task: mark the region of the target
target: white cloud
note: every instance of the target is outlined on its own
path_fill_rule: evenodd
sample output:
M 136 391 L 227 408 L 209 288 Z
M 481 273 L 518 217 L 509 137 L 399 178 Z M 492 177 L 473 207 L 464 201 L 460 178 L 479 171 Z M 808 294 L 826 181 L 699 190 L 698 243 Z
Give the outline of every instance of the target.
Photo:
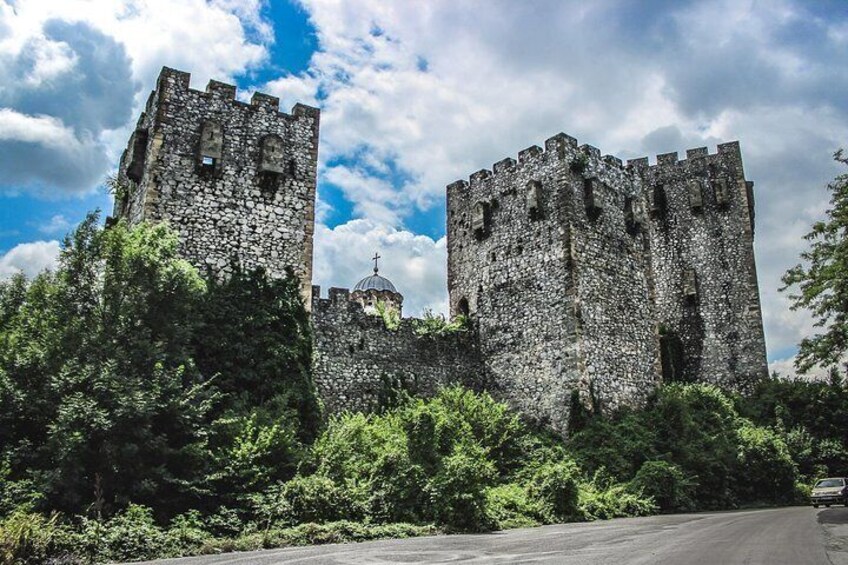
M 817 381 L 828 380 L 830 371 L 819 367 L 814 367 L 804 374 L 798 374 L 794 366 L 795 360 L 795 356 L 787 358 L 775 360 L 769 363 L 769 374 L 777 372 L 780 376 L 791 379 L 799 378 Z
M 59 214 L 53 216 L 46 222 L 38 227 L 39 231 L 46 234 L 66 233 L 72 226 L 71 222 L 63 215 Z
M 41 241 L 19 244 L 0 257 L 0 280 L 6 279 L 19 272 L 31 277 L 43 271 L 55 268 L 60 251 L 60 245 L 58 241 Z
M 0 108 L 0 140 L 7 141 L 19 141 L 27 143 L 37 143 L 54 149 L 65 150 L 76 147 L 79 143 L 72 131 L 64 125 L 60 119 L 45 115 L 31 116 L 20 113 L 8 108 Z
M 822 213 L 828 197 L 823 187 L 836 171 L 829 156 L 848 136 L 848 101 L 841 94 L 847 84 L 845 23 L 818 13 L 815 5 L 779 0 L 765 12 L 756 3 L 726 0 L 634 5 L 628 2 L 450 2 L 386 3 L 378 1 L 303 0 L 320 43 L 308 72 L 268 84 L 276 93 L 295 92 L 309 100 L 322 93 L 322 179 L 340 187 L 357 216 L 402 227 L 406 218 L 441 201 L 446 184 L 561 131 L 621 157 L 678 150 L 740 139 L 748 177 L 757 183 L 757 254 L 767 338 L 772 356 L 792 348 L 811 328 L 809 315 L 788 310 L 788 299 L 777 292 L 781 274 L 796 261 L 807 229 Z M 389 174 L 366 161 L 389 163 L 401 174 Z
M 313 284 L 322 285 L 322 295 L 326 296 L 328 287 L 351 288 L 362 278 L 371 274 L 374 263 L 369 259 L 377 252 L 382 256 L 380 263 L 380 274 L 393 282 L 399 292 L 404 295 L 404 316 L 418 316 L 426 307 L 442 313 L 447 313 L 446 270 L 446 242 L 444 238 L 436 240 L 368 220 L 354 220 L 331 229 L 322 224 L 316 225 Z

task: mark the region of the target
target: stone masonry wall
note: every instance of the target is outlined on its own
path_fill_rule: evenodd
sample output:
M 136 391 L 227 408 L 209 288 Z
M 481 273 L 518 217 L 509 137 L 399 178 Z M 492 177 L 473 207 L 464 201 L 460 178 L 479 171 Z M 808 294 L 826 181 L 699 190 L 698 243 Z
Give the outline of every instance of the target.
M 501 162 L 447 186 L 448 285 L 451 314 L 468 313 L 472 331 L 440 338 L 415 336 L 413 320 L 403 319 L 398 330 L 387 330 L 381 318 L 367 315 L 346 289 L 331 289 L 327 300 L 311 285 L 319 111 L 297 103 L 290 114 L 280 112 L 278 98 L 255 92 L 249 104 L 236 100 L 236 87 L 210 80 L 205 92 L 190 89 L 188 74 L 164 67 L 120 163 L 119 178 L 129 189 L 116 195 L 114 216 L 129 221 L 167 221 L 180 235 L 181 253 L 197 267 L 225 277 L 235 264 L 264 267 L 272 276 L 282 276 L 289 267 L 300 278 L 306 303 L 313 311 L 315 381 L 329 411 L 373 409 L 390 388 L 400 386 L 426 395 L 451 382 L 487 389 L 530 417 L 566 433 L 571 403 L 576 397 L 586 405 L 608 409 L 642 402 L 661 380 L 704 381 L 743 391 L 768 372 L 753 247 L 754 221 L 753 184 L 745 179 L 739 144 L 721 144 L 713 156 L 704 148 L 690 150 L 683 161 L 675 153 L 660 155 L 652 167 L 645 158 L 622 162 L 562 133 Z
M 648 167 L 647 158 L 629 162 L 644 180 L 646 204 L 652 211 L 648 226 L 656 292 L 655 297 L 657 321 L 664 333 L 682 346 L 682 367 L 674 367 L 676 380 L 713 382 L 724 387 L 745 391 L 757 379 L 767 374 L 765 346 L 753 246 L 753 184 L 745 180 L 739 143 L 719 144 L 717 153 L 711 155 L 705 147 L 687 151 L 687 159 L 679 161 L 676 152 L 658 156 L 656 165 Z M 663 199 L 657 189 L 664 191 L 665 204 L 652 202 L 657 198 Z
M 468 311 L 476 329 L 487 385 L 520 410 L 565 432 L 570 398 L 576 392 L 585 404 L 608 409 L 642 402 L 661 380 L 705 381 L 743 390 L 766 373 L 766 357 L 753 252 L 753 185 L 745 181 L 737 143 L 720 145 L 718 155 L 708 155 L 706 149 L 691 150 L 689 161 L 678 162 L 675 154 L 659 156 L 657 166 L 648 167 L 647 159 L 634 159 L 627 165 L 561 133 L 545 142 L 545 150 L 535 146 L 520 152 L 518 162 L 509 158 L 447 187 L 448 284 L 452 314 Z
M 431 395 L 441 386 L 459 384 L 479 389 L 479 360 L 473 338 L 469 332 L 440 337 L 417 336 L 414 332 L 414 320 L 409 318 L 402 319 L 399 329 L 389 331 L 380 317 L 366 314 L 360 304 L 352 300 L 347 289 L 330 288 L 328 298 L 320 298 L 320 287 L 312 288 L 312 316 L 314 339 L 313 377 L 327 412 L 331 414 L 345 410 L 368 411 L 377 408 L 381 396 L 391 387 L 402 388 L 416 394 Z
M 189 74 L 164 67 L 121 162 L 120 178 L 132 187 L 124 199 L 116 198 L 114 215 L 134 223 L 142 220 L 167 221 L 179 232 L 183 256 L 201 269 L 226 274 L 234 261 L 248 268 L 261 266 L 274 276 L 282 276 L 290 266 L 301 280 L 305 298 L 311 290 L 312 252 L 319 121 L 319 110 L 297 104 L 290 115 L 279 111 L 279 99 L 256 92 L 248 105 L 235 99 L 236 87 L 211 80 L 205 92 L 189 89 Z M 206 154 L 219 155 L 212 165 L 204 165 L 202 157 Z M 263 172 L 263 158 L 276 172 Z
M 452 315 L 467 311 L 477 333 L 487 387 L 531 418 L 563 429 L 566 423 L 571 392 L 579 377 L 579 344 L 574 337 L 578 331 L 573 298 L 575 291 L 574 281 L 564 274 L 569 261 L 567 209 L 570 204 L 562 191 L 557 190 L 563 174 L 562 162 L 555 149 L 547 152 L 535 146 L 519 153 L 517 161 L 509 158 L 496 163 L 492 171 L 484 170 L 472 174 L 469 182 L 459 181 L 448 186 L 447 228 L 448 246 L 448 284 Z
M 658 372 L 659 354 L 657 330 L 650 293 L 650 259 L 642 206 L 638 205 L 641 183 L 615 157 L 607 156 L 602 158 L 598 150 L 590 146 L 583 146 L 582 151 L 586 165 L 582 172 L 568 174 L 561 189 L 569 192 L 574 203 L 569 210 L 570 247 L 571 259 L 569 266 L 577 283 L 576 307 L 579 313 L 582 383 L 589 388 L 597 409 L 606 410 L 641 403 L 655 388 L 659 380 Z M 577 159 L 577 145 L 570 145 L 571 159 Z
M 486 170 L 471 174 L 470 183 L 459 181 L 448 186 L 448 279 L 452 313 L 459 313 L 465 299 L 478 336 L 488 385 L 527 415 L 565 431 L 573 391 L 588 405 L 591 396 L 609 408 L 641 400 L 655 387 L 658 346 L 649 293 L 647 252 L 642 231 L 628 232 L 624 217 L 625 198 L 640 191 L 640 185 L 616 158 L 601 157 L 597 149 L 587 145 L 579 147 L 575 139 L 561 133 L 546 141 L 545 150 L 535 146 L 520 152 L 518 161 L 507 159 L 495 164 L 493 173 Z M 486 210 L 480 230 L 479 206 Z

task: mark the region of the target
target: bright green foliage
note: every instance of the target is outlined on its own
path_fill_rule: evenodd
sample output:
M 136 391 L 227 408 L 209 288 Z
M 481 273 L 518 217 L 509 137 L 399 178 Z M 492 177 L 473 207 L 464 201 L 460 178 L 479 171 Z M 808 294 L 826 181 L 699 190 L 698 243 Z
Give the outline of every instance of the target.
M 636 483 L 646 495 L 655 496 L 663 511 L 690 506 L 699 509 L 733 508 L 739 505 L 765 502 L 778 503 L 791 498 L 797 473 L 785 442 L 779 435 L 740 416 L 732 398 L 714 386 L 701 384 L 672 384 L 661 388 L 645 410 L 624 412 L 610 419 L 595 418 L 570 443 L 577 459 L 588 472 L 604 469 L 618 482 L 629 481 L 642 472 L 642 477 Z M 661 470 L 652 466 L 642 469 L 646 461 L 663 460 L 674 466 L 682 476 L 673 477 L 665 472 L 671 490 L 663 492 L 666 487 L 652 486 L 647 479 Z M 690 482 L 698 485 L 681 499 L 676 489 Z M 765 488 L 761 488 L 759 482 L 770 467 L 775 466 Z M 775 480 L 785 489 L 775 491 Z
M 361 513 L 356 507 L 347 490 L 339 486 L 331 479 L 321 475 L 315 474 L 308 476 L 297 476 L 283 485 L 280 494 L 282 505 L 282 515 L 289 524 L 296 524 L 308 522 L 322 523 L 346 519 L 361 519 Z
M 486 505 L 490 519 L 494 521 L 495 525 L 498 529 L 504 529 L 539 526 L 542 522 L 539 518 L 543 512 L 538 501 L 529 496 L 525 485 L 517 483 L 507 483 L 486 489 Z
M 467 331 L 469 322 L 467 316 L 461 314 L 456 316 L 453 320 L 449 321 L 441 314 L 435 314 L 431 309 L 424 310 L 422 318 L 414 320 L 414 331 L 416 335 L 424 337 L 439 337 L 455 333 Z
M 542 520 L 549 523 L 560 522 L 576 518 L 578 511 L 578 482 L 580 478 L 579 468 L 572 460 L 561 460 L 556 462 L 541 465 L 533 471 L 529 485 L 529 492 L 531 497 L 539 506 Z
M 392 331 L 399 329 L 401 319 L 400 314 L 396 309 L 388 307 L 384 301 L 378 300 L 375 305 L 375 309 L 377 313 L 383 321 L 386 328 Z
M 699 485 L 695 495 L 697 504 L 702 508 L 720 508 L 734 505 L 737 499 L 732 490 L 737 468 L 737 436 L 736 432 L 738 415 L 731 400 L 714 385 L 672 385 L 663 388 L 659 393 L 656 404 L 648 414 L 648 425 L 655 433 L 654 451 L 680 466 L 684 473 L 695 478 Z
M 639 493 L 654 500 L 658 507 L 663 512 L 688 511 L 694 509 L 694 503 L 692 499 L 697 483 L 692 479 L 686 476 L 679 466 L 662 460 L 645 461 L 630 483 L 630 492 Z
M 831 206 L 826 213 L 826 220 L 815 223 L 805 238 L 810 244 L 810 248 L 801 254 L 802 263 L 788 270 L 783 277 L 784 287 L 780 290 L 795 289 L 795 293 L 790 295 L 793 310 L 805 309 L 811 312 L 816 321 L 815 325 L 824 331 L 803 339 L 796 360 L 796 366 L 802 373 L 815 366 L 836 367 L 843 363 L 843 356 L 848 350 L 848 236 L 848 172 L 836 177 L 828 186 L 831 193 Z M 840 149 L 834 156 L 835 161 L 848 166 L 848 159 Z
M 790 455 L 806 483 L 829 474 L 839 473 L 848 466 L 848 436 L 845 431 L 848 427 L 848 390 L 842 380 L 837 377 L 828 382 L 812 382 L 805 380 L 789 380 L 773 377 L 761 382 L 753 394 L 739 402 L 739 410 L 743 415 L 759 424 L 772 427 L 786 444 Z
M 578 507 L 583 518 L 587 520 L 608 519 L 623 517 L 646 516 L 657 513 L 657 508 L 653 500 L 631 492 L 625 484 L 614 484 L 601 488 L 594 482 L 586 482 L 580 486 Z
M 757 427 L 745 422 L 738 430 L 739 441 L 736 491 L 742 500 L 757 501 L 791 502 L 794 496 L 794 485 L 797 478 L 797 469 L 786 445 L 775 432 L 767 428 Z
M 48 558 L 57 555 L 59 551 L 58 539 L 62 535 L 57 526 L 58 515 L 54 514 L 48 518 L 40 514 L 21 511 L 15 511 L 0 522 L 0 563 L 6 564 L 29 563 L 39 563 L 46 562 Z
M 261 271 L 235 274 L 229 281 L 206 283 L 188 263 L 178 257 L 178 237 L 165 226 L 144 224 L 131 228 L 122 222 L 102 231 L 93 213 L 66 239 L 56 272 L 41 274 L 30 282 L 19 276 L 0 284 L 0 489 L 6 506 L 25 504 L 30 508 L 111 515 L 131 502 L 151 505 L 159 519 L 190 509 L 221 504 L 240 504 L 247 494 L 293 476 L 303 451 L 302 443 L 313 438 L 320 415 L 310 375 L 311 343 L 308 320 L 294 278 L 270 281 Z
M 443 460 L 439 472 L 429 481 L 428 488 L 434 519 L 451 531 L 480 531 L 492 528 L 491 519 L 487 512 L 485 490 L 492 485 L 496 477 L 495 465 L 487 459 L 485 451 L 477 444 L 462 442 L 455 446 L 452 453 Z
M 14 480 L 32 480 L 52 508 L 79 510 L 94 501 L 95 482 L 106 503 L 122 505 L 131 500 L 158 502 L 189 496 L 197 488 L 204 440 L 199 428 L 214 395 L 206 389 L 188 354 L 191 312 L 197 296 L 204 291 L 204 284 L 191 267 L 177 256 L 177 239 L 163 226 L 143 226 L 131 231 L 121 224 L 105 232 L 96 227 L 96 216 L 92 215 L 66 240 L 56 274 L 44 273 L 27 285 L 19 279 L 0 286 L 0 321 L 0 438 Z

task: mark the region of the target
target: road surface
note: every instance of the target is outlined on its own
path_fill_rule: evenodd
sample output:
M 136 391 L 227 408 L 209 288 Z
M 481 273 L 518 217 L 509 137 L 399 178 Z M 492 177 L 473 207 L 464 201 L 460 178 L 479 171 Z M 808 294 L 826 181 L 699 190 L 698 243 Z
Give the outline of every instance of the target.
M 362 565 L 411 564 L 489 564 L 641 565 L 848 565 L 848 507 L 828 508 L 797 507 L 734 512 L 675 515 L 568 524 L 476 535 L 437 536 L 420 538 L 282 549 L 158 561 L 156 565 L 266 565 L 289 564 L 328 565 L 343 564 Z

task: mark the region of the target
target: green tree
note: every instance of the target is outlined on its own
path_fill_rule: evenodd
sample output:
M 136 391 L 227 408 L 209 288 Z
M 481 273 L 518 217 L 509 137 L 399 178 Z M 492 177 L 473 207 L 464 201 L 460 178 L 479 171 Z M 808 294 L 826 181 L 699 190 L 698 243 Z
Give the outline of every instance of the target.
M 814 366 L 837 367 L 848 349 L 848 174 L 844 173 L 835 178 L 828 186 L 831 193 L 830 208 L 825 212 L 826 219 L 815 223 L 805 239 L 811 243 L 809 249 L 801 254 L 802 263 L 791 268 L 784 274 L 782 291 L 796 289 L 790 295 L 793 310 L 802 309 L 809 310 L 815 319 L 815 326 L 822 329 L 821 333 L 803 338 L 796 360 L 796 366 L 802 374 Z M 848 165 L 848 159 L 840 149 L 833 158 L 843 165 Z
M 98 228 L 98 214 L 91 214 L 65 241 L 55 274 L 43 273 L 27 284 L 18 278 L 0 286 L 0 429 L 12 480 L 31 479 L 51 507 L 78 511 L 92 502 L 123 505 L 130 501 L 173 504 L 175 500 L 196 496 L 204 442 L 200 426 L 212 400 L 190 358 L 191 311 L 206 287 L 194 269 L 177 255 L 177 239 L 165 226 L 143 225 L 131 230 L 123 222 L 106 231 Z
M 305 446 L 316 435 L 321 415 L 310 372 L 311 350 L 310 326 L 295 277 L 271 279 L 262 270 L 237 271 L 226 280 L 205 281 L 193 267 L 178 256 L 178 237 L 165 224 L 128 226 L 121 221 L 105 231 L 98 227 L 98 214 L 91 214 L 66 240 L 55 273 L 43 273 L 30 282 L 19 276 L 0 284 L 0 491 L 14 494 L 15 499 L 37 507 L 81 512 L 93 503 L 96 514 L 109 513 L 132 502 L 153 507 L 159 519 L 190 508 L 223 503 L 245 503 L 248 495 L 294 475 Z M 28 496 L 24 487 L 44 495 Z

